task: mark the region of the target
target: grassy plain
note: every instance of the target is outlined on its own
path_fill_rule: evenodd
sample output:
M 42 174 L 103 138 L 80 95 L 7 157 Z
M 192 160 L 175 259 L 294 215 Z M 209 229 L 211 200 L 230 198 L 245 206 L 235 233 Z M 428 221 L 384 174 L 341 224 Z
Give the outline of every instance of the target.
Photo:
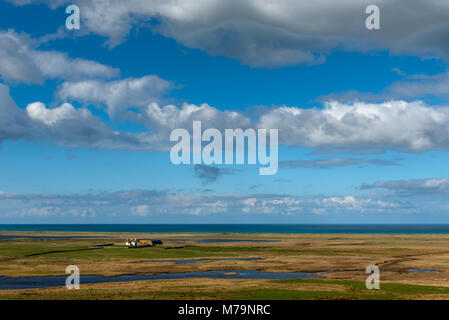
M 298 234 L 294 235 L 276 234 L 127 234 L 107 233 L 1 232 L 0 235 L 25 235 L 94 236 L 99 238 L 49 239 L 0 239 L 0 276 L 17 277 L 58 275 L 65 276 L 65 268 L 69 265 L 78 265 L 82 275 L 91 274 L 109 276 L 124 275 L 191 272 L 211 270 L 254 270 L 272 272 L 326 272 L 319 275 L 319 279 L 270 280 L 246 279 L 211 279 L 207 278 L 163 280 L 148 280 L 118 283 L 82 284 L 80 290 L 68 290 L 64 287 L 40 289 L 0 290 L 0 299 L 449 299 L 449 235 L 354 235 Z M 365 288 L 365 267 L 375 264 L 379 266 L 381 273 L 381 290 L 369 290 Z M 165 245 L 138 249 L 129 249 L 123 245 L 125 238 L 163 239 Z M 147 263 L 148 260 L 171 259 L 232 258 L 261 258 L 257 261 L 213 261 L 179 264 L 164 261 Z M 230 242 L 198 243 L 198 239 L 215 239 L 278 240 L 275 242 Z M 436 273 L 407 271 L 411 269 L 426 269 L 440 271 Z M 97 247 L 107 243 L 114 243 L 109 246 Z M 165 240 L 174 238 L 179 241 Z

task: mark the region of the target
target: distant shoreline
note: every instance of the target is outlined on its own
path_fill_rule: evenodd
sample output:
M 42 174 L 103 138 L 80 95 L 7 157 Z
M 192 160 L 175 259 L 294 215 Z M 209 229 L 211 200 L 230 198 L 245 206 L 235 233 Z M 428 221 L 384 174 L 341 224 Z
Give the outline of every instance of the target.
M 0 231 L 28 231 L 39 232 L 43 231 L 52 232 L 106 232 L 137 233 L 228 233 L 257 234 L 370 234 L 449 234 L 449 224 L 413 224 L 408 225 L 402 224 L 390 224 L 386 225 L 374 224 L 357 225 L 353 224 L 293 224 L 291 225 L 263 224 L 181 224 L 75 224 L 1 224 Z

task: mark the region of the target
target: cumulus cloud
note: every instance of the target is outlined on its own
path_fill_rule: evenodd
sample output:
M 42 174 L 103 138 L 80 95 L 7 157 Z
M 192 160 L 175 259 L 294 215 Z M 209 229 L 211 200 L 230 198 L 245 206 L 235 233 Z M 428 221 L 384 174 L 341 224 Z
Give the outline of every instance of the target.
M 284 107 L 274 108 L 260 117 L 258 126 L 264 128 L 279 128 L 280 144 L 295 146 L 303 146 L 326 150 L 358 152 L 373 152 L 391 149 L 413 152 L 420 152 L 430 150 L 449 150 L 449 107 L 430 107 L 420 102 L 391 101 L 377 104 L 358 102 L 350 104 L 335 102 L 326 103 L 324 108 L 303 109 L 294 107 Z
M 328 102 L 321 108 L 303 108 L 286 106 L 266 108 L 254 117 L 247 117 L 243 111 L 221 110 L 207 104 L 196 105 L 185 103 L 179 106 L 154 103 L 144 104 L 153 94 L 134 97 L 135 105 L 141 105 L 136 111 L 132 104 L 132 92 L 142 92 L 140 84 L 154 81 L 159 82 L 160 78 L 141 78 L 141 79 L 117 81 L 119 90 L 110 89 L 117 94 L 110 94 L 110 105 L 124 115 L 126 119 L 144 125 L 148 130 L 138 133 L 131 133 L 110 130 L 103 120 L 95 116 L 86 108 L 76 108 L 67 102 L 56 108 L 48 108 L 40 102 L 33 103 L 28 106 L 25 113 L 15 105 L 9 94 L 6 86 L 0 84 L 0 111 L 6 115 L 0 122 L 0 136 L 2 140 L 34 137 L 34 139 L 45 138 L 65 146 L 89 146 L 97 148 L 140 150 L 170 150 L 169 137 L 172 129 L 183 128 L 191 132 L 193 121 L 202 121 L 202 129 L 215 128 L 222 131 L 229 128 L 254 128 L 279 129 L 279 145 L 314 148 L 317 152 L 332 152 L 371 153 L 393 150 L 409 152 L 422 152 L 432 150 L 449 150 L 449 106 L 429 106 L 422 102 L 391 101 L 380 103 L 357 102 L 348 104 L 337 102 Z M 288 167 L 330 167 L 368 163 L 375 165 L 395 165 L 393 161 L 369 159 L 335 159 L 317 160 L 313 163 L 302 161 L 283 163 Z M 87 103 L 104 101 L 108 95 L 101 90 L 87 89 L 65 96 L 75 97 Z M 135 80 L 139 83 L 137 91 L 130 89 Z M 127 97 L 132 105 L 126 105 Z M 37 126 L 40 130 L 31 130 Z M 166 82 L 160 88 L 165 88 Z
M 89 80 L 74 82 L 64 82 L 58 90 L 57 95 L 63 100 L 73 100 L 82 102 L 106 105 L 108 114 L 113 116 L 119 114 L 124 110 L 131 108 L 139 108 L 144 107 L 152 103 L 160 102 L 162 95 L 168 91 L 173 87 L 172 83 L 157 76 L 153 75 L 137 78 L 130 78 L 113 81 Z
M 119 106 L 129 119 L 145 125 L 152 134 L 148 141 L 156 145 L 158 141 L 166 141 L 170 131 L 177 128 L 191 129 L 193 120 L 201 120 L 204 128 L 216 128 L 220 130 L 227 128 L 253 128 L 279 129 L 280 144 L 290 146 L 302 146 L 325 150 L 360 152 L 376 152 L 392 149 L 403 151 L 420 152 L 430 150 L 449 150 L 449 107 L 431 107 L 419 101 L 411 102 L 396 100 L 380 103 L 356 102 L 352 103 L 326 102 L 323 108 L 273 107 L 265 110 L 256 118 L 250 119 L 241 112 L 227 110 L 221 111 L 207 104 L 195 105 L 186 103 L 179 107 L 172 105 L 161 105 L 155 102 L 144 105 L 154 92 L 158 92 L 167 87 L 166 83 L 155 77 L 149 82 L 162 81 L 162 85 L 156 85 L 159 89 L 154 91 L 148 90 L 149 96 L 136 94 L 133 99 L 127 80 L 115 82 L 121 89 L 109 94 L 98 88 L 96 81 L 84 82 L 79 86 L 63 85 L 59 96 L 87 102 L 104 102 L 114 109 Z M 385 161 L 366 160 L 362 162 L 380 165 L 391 165 Z M 131 110 L 135 105 L 140 105 L 138 112 Z M 343 161 L 334 161 L 335 166 L 342 165 Z M 309 165 L 306 163 L 297 163 L 297 165 Z M 352 160 L 353 164 L 361 160 Z M 139 93 L 141 87 L 137 86 Z
M 251 120 L 239 112 L 230 110 L 219 110 L 207 104 L 196 105 L 185 103 L 180 107 L 176 107 L 175 105 L 169 105 L 161 106 L 155 103 L 153 103 L 144 108 L 144 113 L 141 118 L 142 122 L 149 127 L 154 127 L 163 128 L 171 130 L 177 128 L 191 128 L 194 120 L 202 121 L 206 127 L 222 130 L 226 128 L 249 128 L 252 124 Z
M 14 32 L 0 32 L 0 75 L 3 80 L 8 81 L 15 81 L 29 83 L 39 83 L 43 81 L 43 73 L 22 48 L 24 45 L 20 38 Z
M 172 129 L 183 128 L 191 132 L 193 121 L 202 121 L 202 129 L 213 128 L 223 131 L 228 128 L 254 128 L 279 129 L 279 145 L 314 148 L 317 152 L 332 152 L 371 153 L 393 150 L 409 152 L 422 152 L 432 150 L 449 150 L 449 106 L 429 106 L 421 102 L 392 101 L 380 103 L 357 102 L 348 104 L 337 102 L 326 103 L 322 108 L 276 107 L 266 108 L 256 116 L 250 118 L 240 111 L 220 110 L 207 104 L 196 105 L 185 103 L 181 106 L 150 103 L 134 110 L 119 103 L 121 112 L 126 115 L 126 119 L 144 125 L 148 130 L 138 133 L 131 133 L 110 130 L 102 120 L 96 117 L 86 108 L 75 108 L 67 102 L 56 108 L 48 108 L 40 102 L 30 104 L 25 113 L 16 106 L 9 95 L 7 86 L 0 85 L 0 111 L 6 115 L 0 122 L 0 136 L 2 140 L 28 137 L 44 138 L 62 145 L 135 150 L 170 150 L 169 137 Z M 369 159 L 334 159 L 318 160 L 313 163 L 301 161 L 283 163 L 288 167 L 330 167 L 368 163 L 374 165 L 395 165 L 394 161 Z M 126 94 L 122 97 L 118 94 L 113 101 L 124 101 Z M 96 100 L 93 91 L 84 96 Z M 39 130 L 30 130 L 40 125 Z
M 130 78 L 113 81 L 91 80 L 72 82 L 65 82 L 60 85 L 57 91 L 57 95 L 62 102 L 66 100 L 102 106 L 106 106 L 107 113 L 111 116 L 139 123 L 145 126 L 151 134 L 143 134 L 142 139 L 153 145 L 159 150 L 168 150 L 168 140 L 171 130 L 181 128 L 191 130 L 193 121 L 202 121 L 204 128 L 215 128 L 221 130 L 228 128 L 249 128 L 252 124 L 251 120 L 240 112 L 229 110 L 219 110 L 205 103 L 198 105 L 184 103 L 179 107 L 172 104 L 162 104 L 164 94 L 175 87 L 172 83 L 154 75 L 137 78 Z
M 37 102 L 28 105 L 26 109 L 26 113 L 31 124 L 27 131 L 23 133 L 25 139 L 29 139 L 48 140 L 56 144 L 68 147 L 84 147 L 108 149 L 125 149 L 136 150 L 148 148 L 139 136 L 124 132 L 113 131 L 97 117 L 93 116 L 91 112 L 85 108 L 77 109 L 67 102 L 58 107 L 49 109 L 43 103 Z
M 297 160 L 283 161 L 279 162 L 279 167 L 296 168 L 307 168 L 326 169 L 330 169 L 338 167 L 342 167 L 359 165 L 363 165 L 367 164 L 381 166 L 395 166 L 399 165 L 396 161 L 381 159 L 352 158 L 328 158 L 326 159 L 302 160 Z
M 380 0 L 375 2 L 381 9 L 381 29 L 373 31 L 365 29 L 365 8 L 373 3 L 368 0 L 344 0 L 340 1 L 324 0 L 308 1 L 280 0 L 275 2 L 268 0 L 215 0 L 209 1 L 187 0 L 183 1 L 171 0 L 105 0 L 101 1 L 83 0 L 39 0 L 53 8 L 63 5 L 76 4 L 80 6 L 85 27 L 92 32 L 108 38 L 108 44 L 113 46 L 123 42 L 133 27 L 144 24 L 160 34 L 174 39 L 188 47 L 201 49 L 212 55 L 219 55 L 237 59 L 243 63 L 255 67 L 279 67 L 298 64 L 312 64 L 324 62 L 326 55 L 336 49 L 340 49 L 364 52 L 371 49 L 386 49 L 395 54 L 433 55 L 445 58 L 449 57 L 449 47 L 446 36 L 449 31 L 447 19 L 449 11 L 449 4 L 438 0 L 431 0 L 424 2 L 417 0 L 398 1 Z M 17 5 L 24 5 L 32 2 L 27 0 L 8 0 Z
M 70 147 L 85 147 L 109 149 L 148 150 L 153 147 L 149 141 L 148 137 L 143 138 L 141 135 L 122 132 L 112 130 L 98 118 L 93 115 L 87 108 L 76 108 L 69 103 L 65 103 L 58 107 L 54 108 L 48 108 L 41 102 L 30 103 L 25 110 L 20 109 L 12 99 L 9 93 L 9 88 L 0 83 L 0 143 L 6 140 L 13 140 L 22 139 L 32 141 L 48 141 L 58 145 Z
M 202 130 L 209 128 L 214 128 L 224 132 L 225 129 L 248 128 L 254 125 L 251 120 L 240 112 L 229 110 L 219 110 L 207 104 L 196 105 L 185 103 L 181 106 L 169 105 L 162 106 L 156 103 L 152 103 L 141 109 L 141 113 L 128 113 L 128 118 L 144 125 L 152 133 L 142 138 L 153 145 L 159 150 L 169 150 L 169 139 L 172 129 L 183 128 L 192 133 L 192 127 L 193 121 L 202 121 Z
M 26 34 L 19 34 L 11 30 L 7 31 L 0 31 L 0 76 L 4 81 L 8 81 L 28 83 L 42 83 L 45 78 L 70 79 L 101 78 L 111 78 L 116 76 L 120 73 L 119 70 L 99 63 L 94 61 L 82 59 L 72 59 L 67 54 L 55 51 L 49 51 L 39 50 L 37 41 L 30 39 Z
M 83 109 L 77 110 L 70 104 L 66 103 L 57 108 L 49 109 L 42 103 L 36 102 L 37 103 L 32 103 L 27 106 L 26 112 L 29 118 L 37 122 L 40 122 L 48 126 L 53 126 L 57 124 L 66 120 L 79 120 L 84 119 L 86 120 L 92 117 L 91 113 L 87 109 Z
M 101 118 L 95 116 L 86 108 L 75 108 L 71 103 L 63 103 L 59 107 L 51 108 L 40 102 L 30 103 L 24 111 L 18 107 L 11 97 L 7 86 L 0 83 L 0 143 L 5 140 L 22 139 L 33 141 L 47 141 L 59 145 L 69 147 L 84 147 L 110 149 L 143 150 L 169 150 L 169 136 L 172 129 L 177 128 L 185 128 L 191 130 L 193 120 L 202 120 L 206 126 L 222 129 L 227 128 L 247 127 L 251 125 L 251 121 L 239 113 L 232 111 L 221 111 L 205 104 L 199 106 L 186 104 L 179 108 L 169 105 L 161 107 L 157 103 L 152 103 L 142 108 L 141 112 L 130 113 L 130 119 L 143 124 L 149 129 L 139 133 L 133 133 L 111 130 Z

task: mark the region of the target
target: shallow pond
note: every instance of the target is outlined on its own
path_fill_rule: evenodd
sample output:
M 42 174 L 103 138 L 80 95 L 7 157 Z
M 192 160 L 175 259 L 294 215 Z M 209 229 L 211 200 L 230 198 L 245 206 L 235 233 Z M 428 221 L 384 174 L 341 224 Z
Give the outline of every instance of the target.
M 278 242 L 281 240 L 261 240 L 249 239 L 251 240 L 245 239 L 202 239 L 197 241 L 197 242 L 202 243 L 209 243 L 228 242 L 250 242 L 255 243 L 274 242 Z
M 257 243 L 274 242 L 278 242 L 281 240 L 269 240 L 249 239 L 189 239 L 183 238 L 185 239 L 175 238 L 169 238 L 165 239 L 161 239 L 159 240 L 166 241 L 174 241 L 178 242 L 187 241 L 191 241 L 199 243 L 216 243 L 225 242 L 223 243 L 230 242 L 248 242 Z M 154 240 L 152 239 L 142 239 L 145 240 Z
M 125 282 L 131 281 L 152 280 L 177 279 L 194 278 L 234 279 L 272 279 L 276 280 L 289 279 L 310 279 L 319 278 L 313 273 L 294 273 L 272 272 L 264 272 L 252 270 L 222 270 L 218 271 L 191 272 L 185 273 L 171 273 L 147 275 L 131 275 L 107 277 L 96 275 L 80 275 L 80 285 L 87 284 L 102 283 Z M 39 276 L 35 277 L 22 277 L 18 278 L 0 277 L 0 290 L 43 288 L 65 286 L 66 276 Z
M 421 272 L 434 273 L 438 273 L 441 271 L 426 269 L 409 269 L 406 271 L 415 272 Z

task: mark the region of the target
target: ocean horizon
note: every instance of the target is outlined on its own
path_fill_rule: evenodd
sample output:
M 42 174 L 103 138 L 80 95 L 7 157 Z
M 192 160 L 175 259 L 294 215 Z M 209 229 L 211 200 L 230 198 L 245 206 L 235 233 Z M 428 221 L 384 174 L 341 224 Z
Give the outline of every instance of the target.
M 241 233 L 245 234 L 258 233 L 303 234 L 449 234 L 449 224 L 0 224 L 0 231 L 30 231 L 77 232 L 109 232 L 142 233 Z

